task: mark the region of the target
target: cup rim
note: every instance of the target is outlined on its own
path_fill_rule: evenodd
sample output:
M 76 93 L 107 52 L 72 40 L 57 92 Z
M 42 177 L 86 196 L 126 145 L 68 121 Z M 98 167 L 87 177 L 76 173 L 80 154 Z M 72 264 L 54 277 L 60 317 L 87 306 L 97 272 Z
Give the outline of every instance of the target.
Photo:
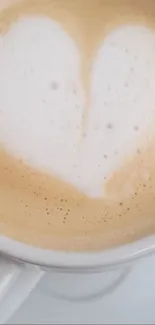
M 14 240 L 4 236 L 0 236 L 0 249 L 1 253 L 10 257 L 11 258 L 24 262 L 45 267 L 52 268 L 72 270 L 74 269 L 78 270 L 96 270 L 105 269 L 123 264 L 153 253 L 155 250 L 155 235 L 150 236 L 129 244 L 102 251 L 84 252 L 71 252 L 42 249 L 37 247 L 31 246 L 24 243 L 18 242 Z

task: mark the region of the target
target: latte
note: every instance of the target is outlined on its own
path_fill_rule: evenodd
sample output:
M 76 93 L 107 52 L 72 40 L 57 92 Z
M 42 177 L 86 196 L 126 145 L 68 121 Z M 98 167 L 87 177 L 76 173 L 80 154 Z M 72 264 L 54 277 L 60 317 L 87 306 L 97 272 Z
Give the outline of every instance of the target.
M 155 2 L 151 0 L 146 1 L 112 0 L 26 0 L 22 1 L 13 1 L 1 2 L 0 21 L 0 233 L 20 241 L 43 248 L 67 250 L 99 250 L 130 242 L 155 232 L 155 61 Z

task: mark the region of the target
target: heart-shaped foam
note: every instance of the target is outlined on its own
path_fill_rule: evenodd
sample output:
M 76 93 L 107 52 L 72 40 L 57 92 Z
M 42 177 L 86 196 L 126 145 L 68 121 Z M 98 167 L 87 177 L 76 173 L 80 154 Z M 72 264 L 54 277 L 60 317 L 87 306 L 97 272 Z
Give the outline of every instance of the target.
M 143 136 L 147 137 L 147 131 L 152 118 L 155 114 L 155 32 L 142 26 L 121 26 L 114 30 L 105 38 L 100 46 L 92 63 L 90 78 L 90 96 L 88 112 L 83 137 L 83 118 L 86 100 L 86 95 L 80 75 L 81 59 L 81 54 L 76 44 L 57 22 L 43 17 L 21 18 L 0 40 L 0 140 L 3 147 L 14 155 L 21 158 L 28 164 L 54 175 L 70 183 L 86 194 L 98 197 L 104 195 L 104 185 L 106 181 L 122 163 L 138 149 Z

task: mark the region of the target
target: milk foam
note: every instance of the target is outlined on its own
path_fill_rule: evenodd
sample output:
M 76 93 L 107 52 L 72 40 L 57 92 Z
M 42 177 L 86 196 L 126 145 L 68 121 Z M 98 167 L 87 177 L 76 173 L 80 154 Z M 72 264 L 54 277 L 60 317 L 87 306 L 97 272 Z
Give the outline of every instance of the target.
M 29 165 L 50 173 L 74 185 L 83 192 L 92 196 L 103 196 L 104 192 L 104 187 L 106 180 L 127 157 L 135 152 L 141 143 L 141 139 L 144 134 L 148 135 L 148 131 L 151 120 L 155 113 L 155 33 L 142 26 L 121 26 L 110 33 L 100 46 L 92 63 L 92 68 L 90 78 L 90 105 L 88 112 L 84 137 L 82 137 L 82 125 L 86 96 L 80 73 L 81 55 L 76 44 L 57 22 L 43 17 L 21 18 L 0 40 L 0 144 L 13 155 L 22 159 Z

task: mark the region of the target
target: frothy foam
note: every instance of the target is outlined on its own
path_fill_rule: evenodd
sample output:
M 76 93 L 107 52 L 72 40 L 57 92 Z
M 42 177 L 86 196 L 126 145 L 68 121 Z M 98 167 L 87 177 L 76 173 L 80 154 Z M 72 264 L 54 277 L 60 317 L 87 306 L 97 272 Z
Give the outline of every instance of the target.
M 155 4 L 150 0 L 142 2 L 126 0 L 115 3 L 108 0 L 87 0 L 83 1 L 57 0 L 25 0 L 0 12 L 0 222 L 0 232 L 5 235 L 27 243 L 45 248 L 72 250 L 100 249 L 132 241 L 155 231 L 155 153 L 154 149 L 155 137 L 154 127 L 155 117 Z
M 61 177 L 70 180 L 70 173 L 73 174 L 73 167 L 76 161 L 77 145 L 80 136 L 83 102 L 84 104 L 84 96 L 79 76 L 79 54 L 74 42 L 61 27 L 57 23 L 46 18 L 37 18 L 25 18 L 16 23 L 2 39 L 0 62 L 0 71 L 1 75 L 0 82 L 1 91 L 0 102 L 2 109 L 1 113 L 0 136 L 2 143 L 11 153 L 20 157 L 29 164 L 56 174 Z
M 88 110 L 84 135 L 81 141 L 82 131 L 82 122 L 86 96 L 80 76 L 80 51 L 73 40 L 57 22 L 43 17 L 22 18 L 1 38 L 0 65 L 0 87 L 1 91 L 0 98 L 1 115 L 0 124 L 0 137 L 2 145 L 14 155 L 21 158 L 28 164 L 57 176 L 70 183 L 89 195 L 102 196 L 104 192 L 104 185 L 108 177 L 112 175 L 118 166 L 126 159 L 127 155 L 133 153 L 139 145 L 139 141 L 149 125 L 152 118 L 155 114 L 155 32 L 143 26 L 121 26 L 109 34 L 101 45 L 93 59 L 90 76 L 90 106 Z

